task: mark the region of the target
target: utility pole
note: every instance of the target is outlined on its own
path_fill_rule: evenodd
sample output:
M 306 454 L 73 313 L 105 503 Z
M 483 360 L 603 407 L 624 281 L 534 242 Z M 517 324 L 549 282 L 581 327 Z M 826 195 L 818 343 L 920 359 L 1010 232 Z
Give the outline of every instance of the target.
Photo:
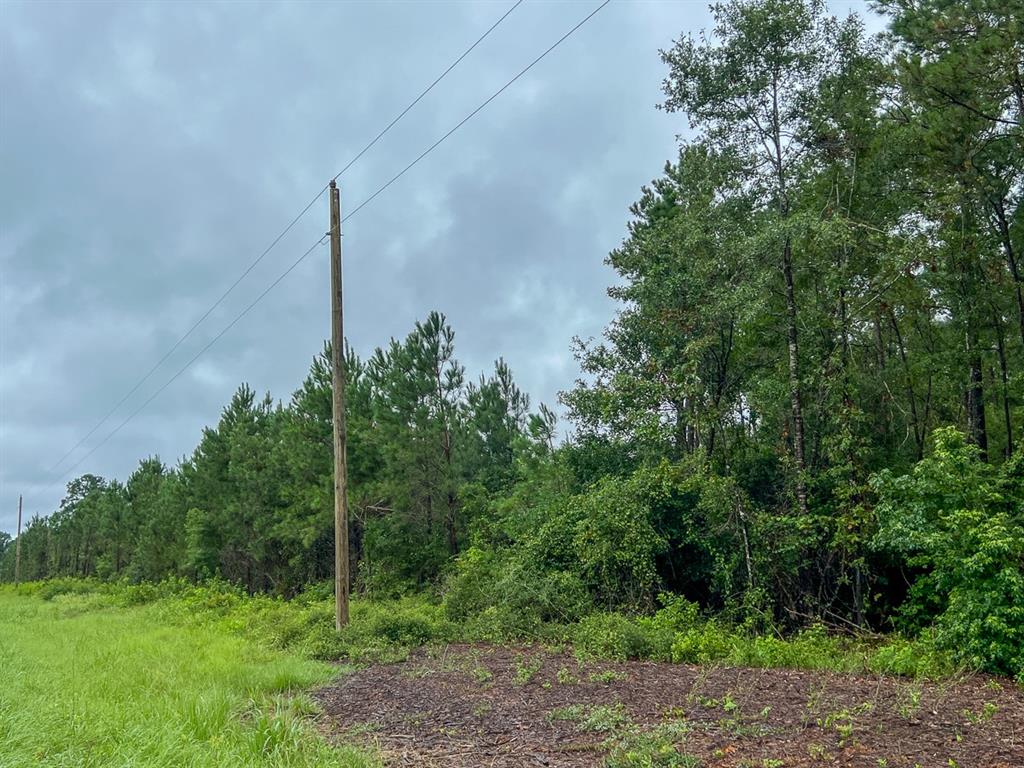
M 349 557 L 347 495 L 347 460 L 346 451 L 347 435 L 345 401 L 345 349 L 343 315 L 343 295 L 341 233 L 340 193 L 334 180 L 329 184 L 330 208 L 330 231 L 332 322 L 332 366 L 334 462 L 335 554 L 336 629 L 340 631 L 349 622 Z
M 15 567 L 14 576 L 15 584 L 20 583 L 21 540 L 22 514 L 22 508 L 23 498 L 19 494 L 17 532 L 15 558 Z

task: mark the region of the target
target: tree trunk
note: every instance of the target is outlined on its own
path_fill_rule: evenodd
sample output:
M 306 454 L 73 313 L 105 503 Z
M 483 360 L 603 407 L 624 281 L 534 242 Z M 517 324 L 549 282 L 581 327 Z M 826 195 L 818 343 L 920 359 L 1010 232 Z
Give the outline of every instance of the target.
M 920 422 L 917 406 L 917 399 L 913 385 L 913 381 L 907 358 L 905 346 L 902 336 L 894 311 L 889 307 L 889 315 L 896 339 L 898 352 L 903 366 L 910 409 L 913 422 L 912 426 L 917 450 L 917 460 L 920 461 L 923 456 L 925 432 L 924 426 Z
M 807 513 L 807 494 L 805 478 L 804 431 L 800 377 L 797 313 L 792 263 L 791 238 L 787 236 L 783 251 L 783 272 L 785 283 L 787 318 L 788 357 L 790 392 L 793 426 L 793 454 L 797 472 L 796 487 L 798 509 L 802 515 Z
M 992 200 L 992 206 L 995 212 L 998 232 L 1006 255 L 1007 261 L 1014 283 L 1022 344 L 1024 344 L 1024 287 L 1024 283 L 1011 238 L 1003 198 Z
M 967 406 L 968 428 L 970 438 L 979 448 L 983 459 L 987 459 L 987 453 L 988 449 L 984 402 L 984 388 L 982 363 L 976 331 L 972 328 L 967 333 L 967 347 L 969 366 L 969 384 L 967 392 Z
M 445 520 L 449 551 L 454 557 L 458 552 L 456 521 L 457 502 L 453 487 L 454 477 L 451 434 L 450 429 L 446 426 L 444 432 L 443 454 L 446 463 L 447 509 Z
M 1013 439 L 1012 422 L 1009 401 L 1008 370 L 1007 365 L 1004 329 L 997 313 L 993 310 L 993 318 L 997 342 L 997 351 L 1000 364 L 1003 409 L 1006 433 L 1006 443 L 1005 456 L 1008 458 L 1012 456 L 1014 448 Z
M 447 494 L 448 510 L 448 514 L 446 520 L 446 525 L 448 537 L 448 541 L 449 553 L 453 556 L 457 555 L 459 550 L 457 537 L 456 516 L 456 496 L 450 489 Z

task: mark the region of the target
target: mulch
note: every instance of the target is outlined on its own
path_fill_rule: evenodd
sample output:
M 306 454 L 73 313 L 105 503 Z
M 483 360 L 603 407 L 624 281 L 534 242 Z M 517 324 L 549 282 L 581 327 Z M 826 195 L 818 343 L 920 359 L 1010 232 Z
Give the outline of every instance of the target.
M 559 719 L 558 711 L 577 705 L 575 711 L 617 706 L 642 731 L 670 722 L 684 724 L 676 745 L 678 752 L 700 758 L 699 765 L 717 768 L 835 766 L 977 768 L 1024 768 L 1024 693 L 1013 681 L 978 675 L 931 683 L 897 678 L 796 670 L 707 667 L 649 662 L 588 662 L 581 666 L 571 654 L 532 647 L 453 645 L 416 650 L 406 662 L 368 666 L 351 672 L 315 694 L 325 711 L 321 725 L 331 738 L 378 747 L 388 766 L 443 766 L 447 768 L 577 767 L 602 765 L 608 754 L 610 733 L 583 729 L 578 719 Z

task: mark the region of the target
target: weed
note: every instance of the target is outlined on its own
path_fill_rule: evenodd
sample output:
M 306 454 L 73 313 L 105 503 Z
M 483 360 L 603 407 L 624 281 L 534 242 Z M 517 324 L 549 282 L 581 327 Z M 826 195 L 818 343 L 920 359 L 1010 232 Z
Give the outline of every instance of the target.
M 920 686 L 915 684 L 900 689 L 897 710 L 898 714 L 905 719 L 912 719 L 917 715 L 921 708 L 922 690 Z
M 969 709 L 965 708 L 962 712 L 967 721 L 976 726 L 989 722 L 994 717 L 998 710 L 998 706 L 992 702 L 985 702 L 980 710 L 976 713 Z
M 581 730 L 596 732 L 609 732 L 617 729 L 628 723 L 630 719 L 624 707 L 620 702 L 614 705 L 601 705 L 593 707 L 587 716 L 580 723 Z
M 808 746 L 808 753 L 811 758 L 815 760 L 830 761 L 830 756 L 825 746 L 818 743 L 813 743 Z
M 609 684 L 613 682 L 627 679 L 628 675 L 612 670 L 606 670 L 606 671 L 590 674 L 589 677 L 590 682 Z
M 637 728 L 627 728 L 607 741 L 604 745 L 611 750 L 605 761 L 605 768 L 700 768 L 702 764 L 701 760 L 695 756 L 679 752 L 676 744 L 685 736 L 685 730 L 675 726 L 660 726 L 648 732 Z
M 698 768 L 702 762 L 695 757 L 680 752 L 677 747 L 685 738 L 692 728 L 683 720 L 671 720 L 651 729 L 644 729 L 627 720 L 614 728 L 611 735 L 602 745 L 610 752 L 604 764 L 607 768 Z
M 824 719 L 820 718 L 817 721 L 818 726 L 826 730 L 834 730 L 839 737 L 839 745 L 844 746 L 854 734 L 856 716 L 870 712 L 874 706 L 869 702 L 864 702 L 852 710 L 846 709 L 828 714 Z
M 531 680 L 542 667 L 544 662 L 543 657 L 539 656 L 530 657 L 518 656 L 516 660 L 513 682 L 518 685 L 525 685 Z
M 344 731 L 344 738 L 354 740 L 364 736 L 376 733 L 381 730 L 381 725 L 376 723 L 358 723 L 348 727 Z
M 624 707 L 620 702 L 614 705 L 601 705 L 588 708 L 582 705 L 576 704 L 552 710 L 548 715 L 549 721 L 567 721 L 576 722 L 579 730 L 593 732 L 611 732 L 629 723 L 630 719 Z
M 573 675 L 568 668 L 563 667 L 558 670 L 556 677 L 558 683 L 565 685 L 575 684 L 579 682 L 579 678 Z
M 579 704 L 576 704 L 554 709 L 548 713 L 547 718 L 550 721 L 579 721 L 585 716 L 586 708 Z

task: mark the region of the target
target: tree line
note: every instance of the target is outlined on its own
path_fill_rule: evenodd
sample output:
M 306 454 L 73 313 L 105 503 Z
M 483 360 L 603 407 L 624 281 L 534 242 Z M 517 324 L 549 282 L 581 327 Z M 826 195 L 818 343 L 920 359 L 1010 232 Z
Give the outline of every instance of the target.
M 602 338 L 573 340 L 581 378 L 561 396 L 573 430 L 558 442 L 554 413 L 542 405 L 534 412 L 501 359 L 491 374 L 470 382 L 455 355 L 453 330 L 437 312 L 363 361 L 348 351 L 350 506 L 354 587 L 371 595 L 440 590 L 456 611 L 516 627 L 577 617 L 595 609 L 650 610 L 663 592 L 680 594 L 735 620 L 786 627 L 824 619 L 835 626 L 939 632 L 940 640 L 1003 672 L 1024 668 L 1024 218 L 1024 41 L 1020 15 L 998 0 L 885 0 L 876 4 L 890 24 L 882 37 L 867 36 L 860 17 L 834 18 L 820 0 L 734 0 L 713 7 L 714 29 L 665 48 L 664 108 L 690 130 L 677 155 L 634 205 L 627 238 L 606 260 L 620 278 L 608 292 L 622 304 Z M 241 387 L 191 455 L 172 468 L 150 457 L 123 483 L 87 475 L 72 481 L 59 510 L 27 525 L 22 555 L 26 579 L 62 574 L 137 579 L 218 577 L 285 596 L 332 575 L 330 357 L 324 353 L 286 405 Z M 13 547 L 5 547 L 0 574 L 11 576 Z

